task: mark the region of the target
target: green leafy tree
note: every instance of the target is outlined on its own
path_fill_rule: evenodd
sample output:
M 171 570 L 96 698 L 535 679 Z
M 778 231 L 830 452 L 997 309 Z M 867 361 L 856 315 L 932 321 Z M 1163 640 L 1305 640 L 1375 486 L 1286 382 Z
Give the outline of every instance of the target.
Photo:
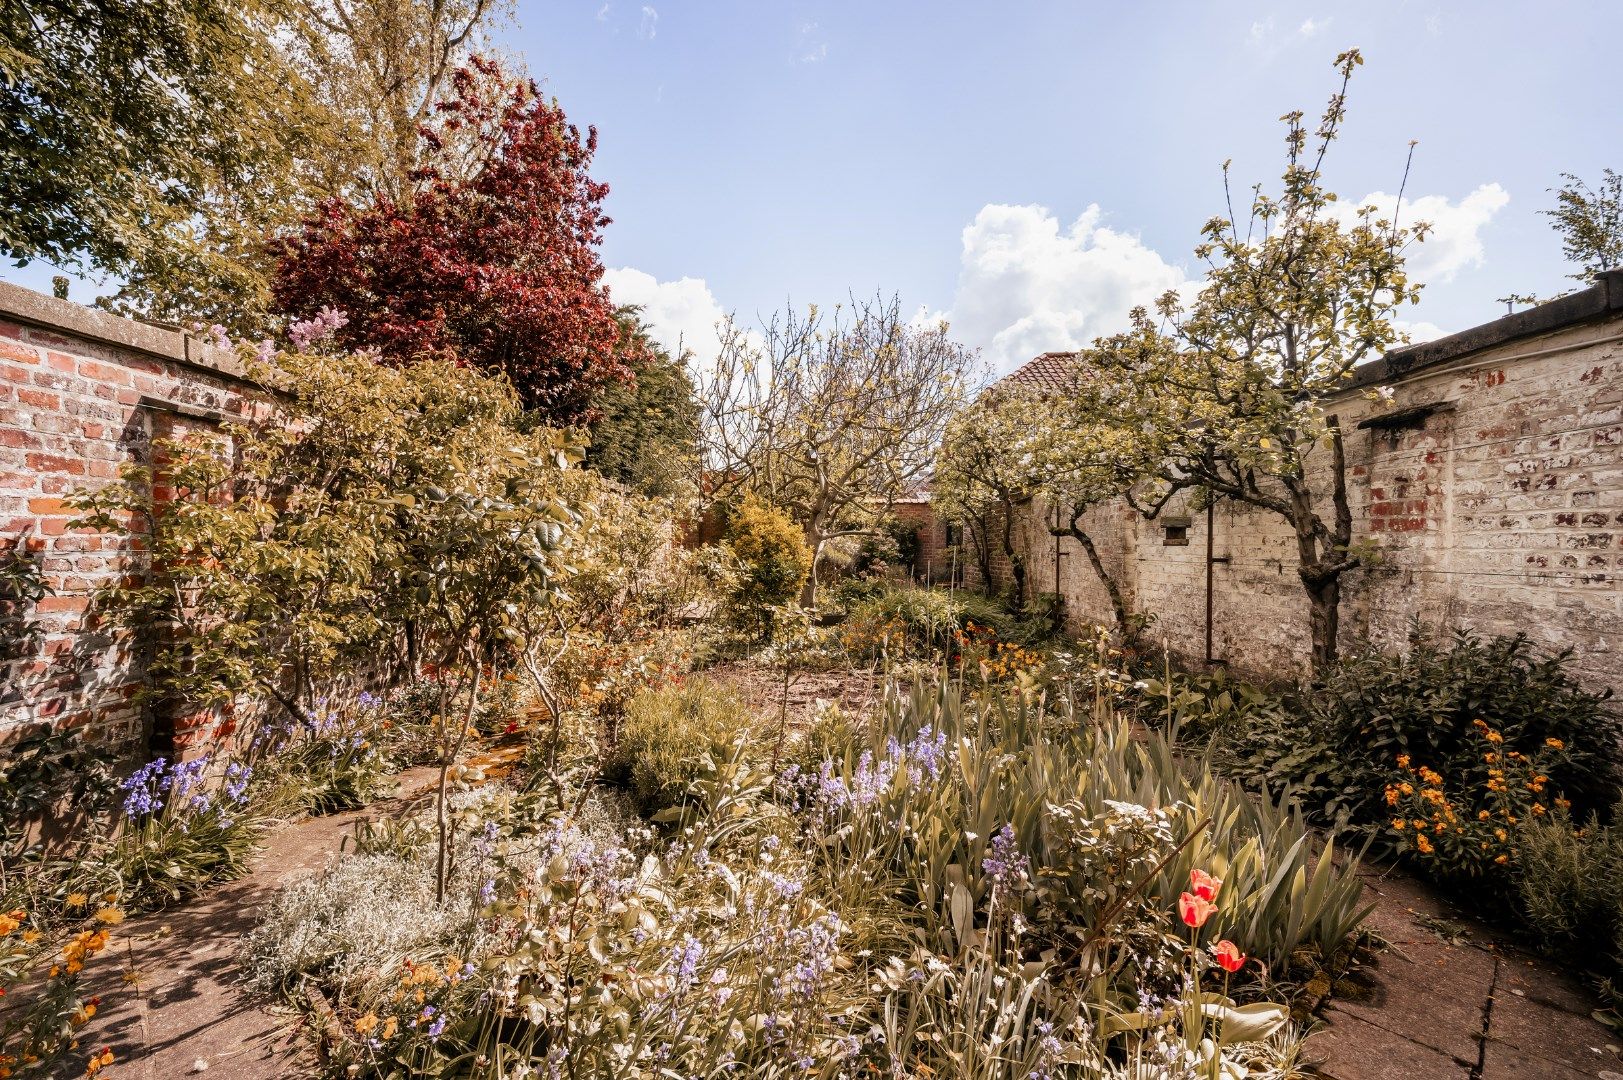
M 585 462 L 589 467 L 645 496 L 671 496 L 691 485 L 697 472 L 700 410 L 685 356 L 676 359 L 648 336 L 648 329 L 636 307 L 622 307 L 615 313 L 621 336 L 617 349 L 633 378 L 630 382 L 610 382 L 600 389 L 590 409 L 600 417 L 591 429 Z
M 189 246 L 216 210 L 212 200 L 221 191 L 241 191 L 245 200 L 280 197 L 296 145 L 310 137 L 309 84 L 275 45 L 273 33 L 286 13 L 275 0 L 231 4 L 217 0 L 167 0 L 138 4 L 20 0 L 0 13 L 0 238 L 0 254 L 23 263 L 36 259 L 115 275 L 168 273 L 160 268 L 194 262 L 191 289 L 206 279 L 241 284 L 234 268 Z
M 932 484 L 932 502 L 939 511 L 965 527 L 977 551 L 984 580 L 990 581 L 990 544 L 995 541 L 1011 568 L 1017 604 L 1027 600 L 1026 552 L 1013 524 L 1039 500 L 1054 514 L 1047 531 L 1077 540 L 1110 600 L 1114 625 L 1124 641 L 1133 638 L 1138 622 L 1119 583 L 1110 572 L 1084 520 L 1090 509 L 1121 499 L 1149 517 L 1158 512 L 1165 492 L 1152 482 L 1161 463 L 1162 446 L 1154 429 L 1135 429 L 1116 423 L 1114 415 L 1091 412 L 1098 403 L 1086 384 L 1098 375 L 1077 357 L 1067 388 L 1057 392 L 1013 384 L 1000 385 L 986 392 L 951 422 L 938 457 Z
M 1311 138 L 1298 111 L 1285 116 L 1287 160 L 1279 193 L 1254 188 L 1246 222 L 1231 213 L 1211 219 L 1195 252 L 1208 268 L 1204 284 L 1191 300 L 1169 292 L 1157 303 L 1158 320 L 1139 308 L 1129 331 L 1096 342 L 1083 358 L 1100 376 L 1081 382 L 1082 407 L 1094 417 L 1115 417 L 1125 432 L 1151 432 L 1165 454 L 1159 471 L 1162 496 L 1189 487 L 1276 514 L 1295 535 L 1299 575 L 1309 602 L 1312 662 L 1321 672 L 1335 660 L 1343 575 L 1362 561 L 1354 539 L 1342 423 L 1333 406 L 1357 366 L 1404 339 L 1392 320 L 1401 306 L 1417 301 L 1420 289 L 1404 271 L 1405 250 L 1429 231 L 1423 222 L 1405 228 L 1373 205 L 1344 209 L 1323 183 L 1323 161 L 1344 120 L 1346 86 L 1362 57 L 1352 50 L 1336 58 L 1342 81 Z
M 1570 277 L 1587 284 L 1599 273 L 1623 266 L 1623 176 L 1611 169 L 1606 169 L 1599 184 L 1593 189 L 1580 178 L 1570 173 L 1562 173 L 1564 184 L 1556 193 L 1557 204 L 1555 209 L 1540 211 L 1553 220 L 1554 227 L 1562 239 L 1564 255 L 1582 269 Z

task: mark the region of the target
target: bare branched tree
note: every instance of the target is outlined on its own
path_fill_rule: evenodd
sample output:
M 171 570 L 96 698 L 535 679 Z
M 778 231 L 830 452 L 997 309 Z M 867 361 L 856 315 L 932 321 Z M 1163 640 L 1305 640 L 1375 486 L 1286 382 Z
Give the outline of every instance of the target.
M 946 324 L 916 325 L 902 316 L 899 299 L 878 297 L 835 307 L 831 315 L 813 307 L 803 314 L 790 307 L 754 332 L 730 318 L 721 326 L 721 347 L 714 366 L 702 376 L 705 458 L 716 497 L 749 491 L 788 511 L 801 526 L 815 559 L 802 602 L 814 602 L 820 566 L 832 540 L 874 533 L 896 502 L 923 482 L 946 422 L 965 399 L 975 353 L 949 339 Z

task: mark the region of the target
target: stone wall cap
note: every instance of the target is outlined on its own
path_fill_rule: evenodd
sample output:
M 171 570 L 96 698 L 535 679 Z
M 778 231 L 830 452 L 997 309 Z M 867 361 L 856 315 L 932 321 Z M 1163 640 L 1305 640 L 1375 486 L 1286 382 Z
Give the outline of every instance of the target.
M 1504 344 L 1565 329 L 1623 311 L 1623 269 L 1601 272 L 1593 286 L 1445 337 L 1392 350 L 1383 357 L 1355 369 L 1347 389 L 1356 389 L 1402 379 L 1419 371 Z
M 143 354 L 243 382 L 252 382 L 238 357 L 230 351 L 213 346 L 191 333 L 139 321 L 37 292 L 8 282 L 0 281 L 0 319 Z

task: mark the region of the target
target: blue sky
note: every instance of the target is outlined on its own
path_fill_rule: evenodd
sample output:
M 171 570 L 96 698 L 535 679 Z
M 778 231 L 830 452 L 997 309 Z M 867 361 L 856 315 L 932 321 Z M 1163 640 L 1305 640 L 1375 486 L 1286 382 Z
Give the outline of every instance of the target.
M 1117 326 L 1124 310 L 1188 271 L 1200 224 L 1221 207 L 1220 163 L 1230 157 L 1241 181 L 1278 177 L 1282 112 L 1297 107 L 1315 115 L 1334 86 L 1333 55 L 1354 45 L 1367 57 L 1353 83 L 1346 134 L 1329 163 L 1331 185 L 1349 199 L 1397 189 L 1409 139 L 1420 142 L 1408 191 L 1439 230 L 1415 260 L 1431 284 L 1413 320 L 1420 335 L 1465 328 L 1504 312 L 1494 297 L 1567 288 L 1558 241 L 1539 211 L 1562 170 L 1596 178 L 1604 166 L 1623 169 L 1623 119 L 1613 82 L 1623 5 L 1615 2 L 1521 4 L 1404 2 L 1316 3 L 694 3 L 687 2 L 524 3 L 505 38 L 579 121 L 597 124 L 602 142 L 597 171 L 612 187 L 605 257 L 618 298 L 645 301 L 655 319 L 699 337 L 703 286 L 716 308 L 751 318 L 789 300 L 831 302 L 849 289 L 899 291 L 907 305 L 950 314 L 957 332 L 1003 369 L 1026 353 L 1076 344 Z
M 1464 328 L 1504 313 L 1495 296 L 1567 288 L 1558 241 L 1541 215 L 1562 170 L 1597 179 L 1603 167 L 1623 169 L 1623 111 L 1616 106 L 1616 43 L 1623 38 L 1623 2 L 1335 2 L 1111 3 L 720 2 L 520 0 L 512 22 L 496 31 L 501 48 L 522 59 L 577 123 L 596 125 L 602 140 L 594 173 L 611 186 L 604 258 L 616 300 L 644 303 L 662 335 L 705 348 L 714 319 L 729 310 L 750 321 L 788 301 L 833 303 L 849 290 L 899 292 L 908 308 L 941 313 L 1000 370 L 1039 350 L 1074 346 L 1118 327 L 1127 309 L 1188 276 L 1201 222 L 1221 209 L 1220 163 L 1231 157 L 1240 182 L 1278 177 L 1282 112 L 1298 107 L 1315 116 L 1334 86 L 1333 55 L 1356 44 L 1368 60 L 1353 81 L 1346 134 L 1330 161 L 1329 182 L 1348 199 L 1397 190 L 1409 139 L 1419 140 L 1405 217 L 1431 217 L 1438 230 L 1414 260 L 1429 289 L 1410 320 L 1420 337 Z M 49 270 L 32 267 L 5 275 L 47 289 Z

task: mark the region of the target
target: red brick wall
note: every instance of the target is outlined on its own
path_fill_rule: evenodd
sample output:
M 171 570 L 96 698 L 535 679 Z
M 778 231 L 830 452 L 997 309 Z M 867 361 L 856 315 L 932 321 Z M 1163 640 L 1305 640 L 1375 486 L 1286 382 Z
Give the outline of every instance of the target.
M 81 726 L 99 740 L 138 742 L 174 723 L 179 746 L 209 738 L 217 723 L 215 717 L 155 717 L 132 701 L 141 679 L 141 641 L 110 634 L 98 624 L 91 604 L 98 589 L 112 580 L 144 571 L 142 544 L 135 540 L 68 527 L 73 513 L 62 502 L 72 491 L 106 484 L 129 462 L 149 463 L 153 439 L 183 428 L 214 427 L 260 398 L 243 379 L 235 358 L 181 333 L 142 324 L 0 283 L 0 549 L 21 548 L 53 591 L 28 610 L 13 611 L 5 641 L 16 644 L 20 618 L 38 629 L 25 648 L 0 649 L 0 744 L 43 724 Z

